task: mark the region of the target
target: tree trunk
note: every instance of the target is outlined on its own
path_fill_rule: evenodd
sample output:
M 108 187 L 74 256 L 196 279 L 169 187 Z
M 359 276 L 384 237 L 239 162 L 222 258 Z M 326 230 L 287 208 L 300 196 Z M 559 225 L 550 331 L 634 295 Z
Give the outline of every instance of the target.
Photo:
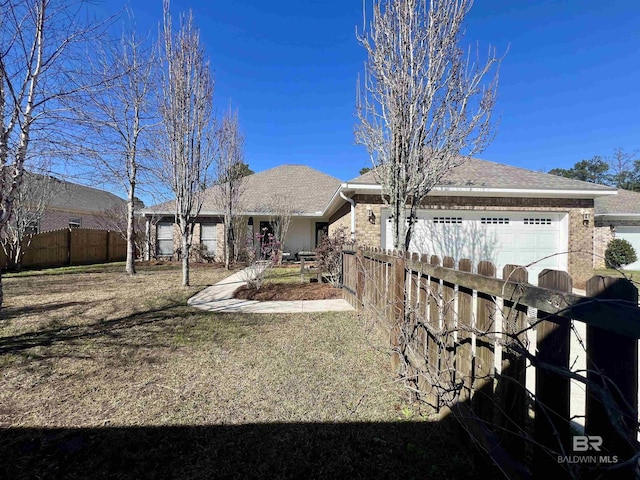
M 135 267 L 135 254 L 136 250 L 135 239 L 135 228 L 134 205 L 134 200 L 135 182 L 130 184 L 127 208 L 127 245 L 126 268 L 126 272 L 130 275 L 135 275 L 136 272 Z
M 190 285 L 189 280 L 189 251 L 188 232 L 183 232 L 182 235 L 182 285 L 186 287 Z
M 0 309 L 2 308 L 3 304 L 3 289 L 1 273 L 0 271 Z
M 228 271 L 230 269 L 231 263 L 234 257 L 234 239 L 233 224 L 230 218 L 225 224 L 226 237 L 225 238 L 225 267 Z

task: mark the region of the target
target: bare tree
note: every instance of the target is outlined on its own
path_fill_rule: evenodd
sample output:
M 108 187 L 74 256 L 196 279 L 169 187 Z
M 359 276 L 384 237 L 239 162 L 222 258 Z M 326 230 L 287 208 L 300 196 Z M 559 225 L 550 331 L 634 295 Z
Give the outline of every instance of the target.
M 0 5 L 0 224 L 2 230 L 11 218 L 14 202 L 19 193 L 30 145 L 37 136 L 37 126 L 51 125 L 59 111 L 61 100 L 77 92 L 82 86 L 76 47 L 97 34 L 95 24 L 88 23 L 82 18 L 83 2 L 72 2 L 64 0 L 5 0 Z M 40 131 L 40 139 L 50 141 L 61 129 L 56 127 Z M 0 307 L 3 299 L 1 279 L 0 281 Z
M 85 144 L 85 153 L 91 152 L 94 163 L 106 178 L 106 183 L 115 183 L 127 193 L 126 236 L 127 243 L 126 272 L 131 275 L 135 274 L 136 231 L 137 225 L 135 214 L 137 188 L 142 176 L 151 167 L 143 162 L 152 158 L 146 154 L 145 135 L 158 121 L 154 111 L 153 95 L 157 86 L 157 56 L 148 42 L 138 37 L 131 26 L 124 28 L 119 39 L 103 43 L 91 64 L 95 82 L 101 87 L 88 91 L 78 99 L 82 102 L 77 108 L 84 127 L 90 131 Z
M 482 66 L 473 62 L 469 53 L 465 54 L 458 44 L 464 32 L 463 22 L 472 5 L 472 0 L 374 0 L 371 22 L 357 38 L 368 54 L 363 85 L 358 85 L 356 141 L 366 147 L 381 184 L 383 200 L 392 208 L 394 248 L 406 250 L 409 246 L 418 207 L 426 196 L 451 169 L 463 163 L 466 155 L 472 155 L 481 151 L 492 137 L 491 116 L 496 97 L 499 60 L 491 50 L 488 59 Z M 485 85 L 483 80 L 496 67 L 492 81 Z
M 274 234 L 275 241 L 279 243 L 279 249 L 284 253 L 285 245 L 285 241 L 291 222 L 292 216 L 296 211 L 292 204 L 291 198 L 286 195 L 274 195 L 269 201 L 268 208 L 271 213 L 269 221 Z M 278 261 L 282 262 L 282 256 L 280 256 Z
M 242 167 L 244 163 L 244 137 L 240 131 L 237 112 L 232 112 L 231 107 L 223 119 L 218 134 L 218 151 L 216 157 L 216 167 L 220 193 L 216 200 L 219 205 L 224 212 L 225 238 L 224 246 L 225 256 L 225 266 L 228 270 L 235 257 L 234 251 L 236 244 L 234 225 L 238 210 L 241 196 L 244 174 Z
M 2 237 L 0 241 L 3 250 L 7 258 L 9 268 L 20 269 L 24 253 L 31 243 L 33 235 L 38 233 L 40 221 L 44 215 L 45 209 L 50 200 L 64 188 L 63 184 L 55 180 L 47 174 L 43 175 L 25 171 L 19 188 L 12 205 L 12 213 L 9 221 L 5 224 Z
M 196 217 L 200 211 L 209 179 L 209 172 L 213 159 L 214 130 L 213 101 L 214 83 L 209 64 L 200 41 L 199 33 L 194 24 L 192 12 L 180 15 L 180 29 L 175 34 L 172 29 L 172 20 L 169 10 L 169 0 L 164 0 L 163 60 L 163 73 L 160 104 L 160 112 L 163 120 L 164 140 L 159 147 L 159 154 L 163 163 L 162 174 L 175 197 L 176 219 L 180 232 L 183 273 L 182 286 L 189 286 L 189 257 Z

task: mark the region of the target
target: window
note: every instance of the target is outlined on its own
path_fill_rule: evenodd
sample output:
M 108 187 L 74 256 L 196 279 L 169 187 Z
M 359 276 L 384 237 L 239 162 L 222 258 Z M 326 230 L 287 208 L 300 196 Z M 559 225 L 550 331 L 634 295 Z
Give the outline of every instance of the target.
M 173 223 L 158 223 L 156 228 L 157 248 L 157 256 L 168 256 L 174 254 L 173 237 Z
M 524 220 L 524 224 L 527 225 L 551 225 L 552 222 L 550 218 L 525 218 Z
M 511 219 L 507 218 L 495 217 L 484 217 L 482 218 L 481 219 L 481 223 L 484 224 L 509 224 Z
M 30 221 L 25 227 L 25 234 L 28 235 L 34 235 L 38 234 L 39 230 L 39 226 L 38 221 Z
M 79 228 L 81 227 L 82 219 L 80 218 L 70 218 L 69 221 L 69 228 Z
M 462 222 L 462 217 L 434 217 L 433 221 L 434 223 L 447 224 L 461 224 Z
M 215 256 L 216 252 L 217 244 L 217 238 L 216 234 L 217 230 L 217 223 L 201 223 L 201 234 L 200 243 L 206 247 L 206 256 L 211 257 Z

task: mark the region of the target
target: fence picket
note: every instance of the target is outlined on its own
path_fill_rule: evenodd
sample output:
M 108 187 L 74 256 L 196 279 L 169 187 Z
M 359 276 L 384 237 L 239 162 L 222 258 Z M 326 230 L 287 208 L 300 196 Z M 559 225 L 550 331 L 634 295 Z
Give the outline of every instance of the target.
M 474 381 L 472 407 L 475 413 L 482 419 L 491 424 L 493 420 L 494 378 L 493 372 L 494 358 L 494 342 L 491 333 L 494 329 L 495 316 L 496 312 L 495 298 L 482 292 L 477 292 L 478 301 L 476 327 L 476 347 Z M 481 260 L 478 265 L 478 274 L 487 277 L 496 277 L 496 267 L 490 262 Z
M 570 381 L 568 377 L 554 373 L 542 367 L 548 365 L 554 368 L 569 369 L 570 335 L 570 320 L 562 317 L 551 316 L 538 311 L 538 319 L 543 319 L 536 327 L 537 349 L 536 361 L 541 365 L 536 367 L 535 399 L 535 435 L 539 444 L 554 451 L 571 451 L 569 439 L 570 433 L 569 411 L 570 401 Z M 552 472 L 554 478 L 567 478 L 568 473 L 565 467 L 543 449 L 536 446 L 533 459 L 534 475 L 547 475 Z M 571 277 L 565 272 L 550 270 L 544 270 L 539 274 L 538 285 L 560 292 L 572 292 Z
M 456 350 L 456 369 L 462 383 L 460 394 L 460 401 L 466 401 L 470 399 L 473 381 L 472 370 L 473 363 L 472 356 L 472 337 L 471 330 L 474 326 L 472 307 L 473 291 L 463 286 L 458 286 L 458 330 Z M 463 259 L 459 261 L 458 268 L 462 271 L 471 272 L 473 267 L 471 260 L 467 259 Z
M 526 361 L 521 349 L 526 351 L 527 341 L 525 330 L 527 326 L 527 307 L 519 303 L 520 297 L 504 298 L 502 338 L 506 346 L 502 351 L 501 368 L 497 374 L 496 397 L 498 404 L 498 413 L 497 422 L 502 442 L 512 456 L 520 461 L 525 461 L 525 447 L 524 436 L 528 434 L 527 427 L 528 422 L 526 385 Z M 508 279 L 515 282 L 528 282 L 528 273 L 525 268 L 514 265 L 506 265 L 503 269 L 503 279 Z
M 587 388 L 585 429 L 587 434 L 602 437 L 604 450 L 625 458 L 637 452 L 635 443 L 637 432 L 638 410 L 638 343 L 636 339 L 596 327 L 587 325 Z M 596 276 L 587 282 L 587 296 L 603 299 L 621 299 L 638 305 L 638 289 L 627 279 Z M 616 410 L 618 418 L 612 419 L 618 424 L 619 430 L 614 427 L 601 398 L 597 393 L 599 389 L 609 390 L 611 396 L 610 401 Z M 606 376 L 605 380 L 599 372 Z

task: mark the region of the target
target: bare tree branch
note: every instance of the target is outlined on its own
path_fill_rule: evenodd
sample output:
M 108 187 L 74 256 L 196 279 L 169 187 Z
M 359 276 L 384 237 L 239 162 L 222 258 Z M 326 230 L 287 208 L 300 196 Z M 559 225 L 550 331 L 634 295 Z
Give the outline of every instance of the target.
M 495 102 L 498 76 L 497 71 L 487 86 L 483 84 L 485 78 L 500 61 L 490 49 L 487 62 L 483 65 L 472 62 L 470 52 L 465 55 L 458 44 L 464 32 L 463 22 L 472 5 L 472 0 L 373 0 L 372 21 L 357 38 L 368 54 L 363 84 L 358 84 L 356 142 L 366 147 L 381 183 L 383 200 L 392 207 L 394 248 L 408 250 L 418 205 L 448 171 L 464 162 L 464 155 L 472 155 L 481 151 L 492 137 L 491 114 Z M 408 226 L 405 222 L 407 205 L 410 209 Z
M 238 224 L 236 220 L 243 188 L 244 171 L 241 167 L 244 163 L 244 137 L 240 131 L 237 111 L 233 112 L 230 106 L 228 113 L 223 117 L 221 125 L 217 133 L 217 143 L 218 149 L 215 161 L 220 194 L 215 201 L 224 212 L 225 238 L 224 244 L 225 254 L 225 265 L 228 270 L 236 255 L 235 250 L 236 242 L 234 224 Z
M 210 182 L 210 168 L 212 164 L 215 129 L 213 111 L 214 80 L 191 13 L 180 15 L 180 29 L 173 33 L 172 20 L 169 10 L 169 0 L 164 0 L 163 52 L 163 73 L 160 104 L 160 111 L 163 121 L 163 140 L 159 145 L 159 155 L 163 163 L 161 174 L 175 196 L 176 220 L 181 234 L 183 271 L 182 285 L 189 286 L 189 257 L 195 223 L 204 199 L 203 195 Z

